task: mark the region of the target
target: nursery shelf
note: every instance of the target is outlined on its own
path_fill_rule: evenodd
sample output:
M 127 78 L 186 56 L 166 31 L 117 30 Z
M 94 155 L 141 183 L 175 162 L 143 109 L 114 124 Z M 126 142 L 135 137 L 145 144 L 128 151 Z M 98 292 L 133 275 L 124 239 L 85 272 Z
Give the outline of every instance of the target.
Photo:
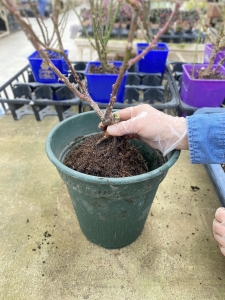
M 196 43 L 175 43 L 169 40 L 171 42 L 167 43 L 170 49 L 169 54 L 169 60 L 180 61 L 187 61 L 190 57 L 191 53 L 191 60 L 196 52 Z M 76 48 L 76 54 L 77 60 L 85 60 L 88 58 L 84 58 L 84 53 L 86 56 L 89 52 L 89 61 L 95 60 L 96 55 L 96 51 L 92 48 L 88 39 L 83 37 L 82 37 L 79 32 L 74 41 Z M 122 39 L 118 40 L 113 38 L 108 41 L 108 47 L 109 55 L 114 55 L 123 54 L 127 43 L 127 39 Z M 201 62 L 203 58 L 204 52 L 204 44 L 198 44 L 198 51 L 197 55 L 198 57 L 198 61 Z M 138 37 L 134 39 L 132 51 L 134 55 L 136 52 L 136 44 L 141 42 L 145 42 L 145 40 Z
M 25 115 L 34 115 L 37 121 L 41 121 L 46 116 L 58 116 L 60 122 L 70 116 L 84 111 L 91 110 L 90 106 L 87 102 L 83 102 L 70 91 L 64 83 L 56 83 L 46 84 L 35 82 L 32 72 L 29 65 L 27 65 L 0 88 L 0 102 L 6 114 L 12 114 L 14 120 L 18 120 Z M 172 82 L 167 67 L 163 76 L 160 74 L 137 73 L 135 65 L 129 70 L 125 87 L 124 103 L 115 103 L 114 109 L 120 109 L 125 107 L 138 105 L 144 103 L 151 105 L 155 108 L 170 114 L 177 115 L 178 104 Z M 87 62 L 72 62 L 77 73 L 82 80 L 85 80 L 84 72 Z M 103 109 L 107 107 L 107 103 L 97 103 Z M 73 76 L 69 74 L 69 81 L 74 82 Z

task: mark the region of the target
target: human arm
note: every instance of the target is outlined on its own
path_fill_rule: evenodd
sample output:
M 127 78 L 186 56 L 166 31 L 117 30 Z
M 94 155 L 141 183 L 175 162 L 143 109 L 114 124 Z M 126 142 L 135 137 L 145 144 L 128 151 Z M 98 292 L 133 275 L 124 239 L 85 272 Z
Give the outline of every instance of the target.
M 166 114 L 155 109 L 151 106 L 147 104 L 127 108 L 117 112 L 120 117 L 120 122 L 107 128 L 108 133 L 115 136 L 128 135 L 131 137 L 135 137 L 149 144 L 152 148 L 158 149 L 162 152 L 164 156 L 168 154 L 171 150 L 176 149 L 185 150 L 183 149 L 188 149 L 187 126 L 185 118 L 175 117 Z
M 225 113 L 212 113 L 210 114 L 198 114 L 187 117 L 188 139 L 189 143 L 190 157 L 191 163 L 208 164 L 225 163 Z
M 178 117 L 174 117 L 166 114 L 155 109 L 147 104 L 143 105 L 127 108 L 117 112 L 120 116 L 121 122 L 112 126 L 108 126 L 107 130 L 110 135 L 118 136 L 125 135 L 132 135 L 144 141 L 154 148 L 158 149 L 162 152 L 164 156 L 173 149 L 186 150 L 190 149 L 190 155 L 191 163 L 205 164 L 216 163 L 221 163 L 225 162 L 225 113 L 201 114 L 195 114 L 186 118 Z

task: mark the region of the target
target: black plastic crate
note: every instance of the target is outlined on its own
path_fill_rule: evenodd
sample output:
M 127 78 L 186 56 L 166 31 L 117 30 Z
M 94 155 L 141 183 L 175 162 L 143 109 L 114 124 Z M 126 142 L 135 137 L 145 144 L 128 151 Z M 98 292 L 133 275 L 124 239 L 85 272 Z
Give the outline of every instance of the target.
M 188 31 L 190 32 L 184 31 L 177 33 L 172 30 L 171 29 L 170 33 L 166 33 L 161 36 L 160 40 L 161 40 L 166 43 L 201 43 L 203 44 L 205 42 L 206 36 L 203 32 L 199 32 L 198 30 Z
M 50 84 L 46 84 L 35 82 L 29 65 L 27 65 L 0 88 L 0 102 L 5 112 L 12 114 L 14 120 L 18 120 L 24 115 L 30 114 L 34 116 L 37 121 L 41 121 L 45 116 L 58 116 L 60 122 L 71 115 L 92 109 L 88 103 L 82 101 L 71 92 L 65 84 L 60 83 Z M 115 103 L 114 109 L 119 109 L 144 103 L 150 104 L 157 109 L 173 115 L 177 115 L 178 102 L 176 100 L 175 93 L 171 79 L 168 72 L 167 67 L 164 75 L 158 74 L 136 73 L 134 65 L 129 71 L 127 78 L 127 83 L 125 89 L 125 94 L 124 103 Z M 87 62 L 72 62 L 80 79 L 85 80 L 84 72 L 86 67 Z M 107 107 L 108 103 L 97 103 L 103 109 Z M 69 73 L 69 81 L 74 82 L 73 76 Z
M 164 76 L 159 73 L 155 74 L 145 73 L 136 72 L 136 65 L 133 65 L 128 71 L 127 79 L 125 87 L 125 91 L 124 102 L 120 103 L 116 102 L 114 106 L 115 109 L 119 109 L 131 106 L 134 106 L 146 103 L 151 105 L 155 108 L 162 111 L 176 115 L 177 115 L 178 103 L 175 95 L 175 91 L 173 86 L 171 77 L 166 66 Z M 82 80 L 85 76 L 85 71 L 87 62 L 78 62 L 74 64 L 75 70 Z M 85 102 L 81 102 L 82 110 L 86 107 L 88 107 L 91 109 L 89 104 Z M 107 107 L 108 103 L 98 103 L 99 107 L 103 109 Z M 70 81 L 74 82 L 73 76 L 70 74 Z
M 0 88 L 0 102 L 6 114 L 12 113 L 14 120 L 19 120 L 23 116 L 28 114 L 33 115 L 37 121 L 41 121 L 46 116 L 58 116 L 60 122 L 61 121 L 68 117 L 81 112 L 81 100 L 73 95 L 64 84 L 57 83 L 55 84 L 44 84 L 35 82 L 29 65 L 27 65 Z
M 195 30 L 187 32 L 183 31 L 179 33 L 175 33 L 172 29 L 169 33 L 165 33 L 160 37 L 160 41 L 162 42 L 169 43 L 202 43 L 202 45 L 205 41 L 206 37 L 205 33 Z M 115 39 L 124 39 L 128 37 L 129 33 L 129 27 L 126 28 L 120 27 L 116 28 L 113 28 L 111 33 L 111 37 Z M 93 36 L 93 29 L 91 25 L 85 27 L 85 29 L 86 30 L 80 29 L 79 31 L 82 37 L 86 38 L 86 33 L 84 32 L 86 31 L 87 32 L 89 36 Z M 157 34 L 158 30 L 152 29 L 152 34 L 155 35 Z M 134 36 L 136 37 L 136 32 L 135 30 Z

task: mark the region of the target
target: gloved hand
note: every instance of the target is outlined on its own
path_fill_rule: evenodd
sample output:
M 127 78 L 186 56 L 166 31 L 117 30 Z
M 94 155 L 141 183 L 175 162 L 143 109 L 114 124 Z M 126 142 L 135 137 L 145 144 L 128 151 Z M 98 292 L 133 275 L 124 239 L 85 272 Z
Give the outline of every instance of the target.
M 114 136 L 131 135 L 131 137 L 135 137 L 147 143 L 152 147 L 160 150 L 165 157 L 171 150 L 176 149 L 185 150 L 189 149 L 188 147 L 187 128 L 186 119 L 182 117 L 174 117 L 166 114 L 155 109 L 148 104 L 144 104 L 138 106 L 126 108 L 115 113 L 120 115 L 120 123 L 108 126 L 107 131 L 110 135 Z
M 225 256 L 225 208 L 223 207 L 219 207 L 221 208 L 218 208 L 215 214 L 215 218 L 213 222 L 213 233 L 216 240 L 219 244 L 220 249 L 221 253 Z

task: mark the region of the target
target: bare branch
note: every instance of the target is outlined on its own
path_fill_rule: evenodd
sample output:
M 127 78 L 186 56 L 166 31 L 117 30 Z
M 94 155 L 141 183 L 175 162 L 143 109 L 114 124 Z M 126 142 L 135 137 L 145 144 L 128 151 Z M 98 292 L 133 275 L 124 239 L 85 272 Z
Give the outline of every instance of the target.
M 111 121 L 109 120 L 113 120 L 112 110 L 116 101 L 116 97 L 123 78 L 126 72 L 131 66 L 139 61 L 143 57 L 152 49 L 156 46 L 158 41 L 163 33 L 167 31 L 175 15 L 179 9 L 183 2 L 183 0 L 181 0 L 175 4 L 174 10 L 163 28 L 159 30 L 159 31 L 153 40 L 151 44 L 148 45 L 145 50 L 134 58 L 130 59 L 132 48 L 132 44 L 134 36 L 134 30 L 135 30 L 139 14 L 141 9 L 141 3 L 137 0 L 127 0 L 127 2 L 131 4 L 134 9 L 134 13 L 132 18 L 131 25 L 129 33 L 127 45 L 122 67 L 121 68 L 115 84 L 112 87 L 112 93 L 110 97 L 110 101 L 105 113 L 103 123 L 105 125 Z
M 173 11 L 163 28 L 160 29 L 157 34 L 149 45 L 138 55 L 134 58 L 129 61 L 129 63 L 128 67 L 130 67 L 134 64 L 136 63 L 142 58 L 152 49 L 157 45 L 157 43 L 162 35 L 164 33 L 167 31 L 175 15 L 179 9 L 183 2 L 183 0 L 181 0 L 175 4 L 175 7 Z

